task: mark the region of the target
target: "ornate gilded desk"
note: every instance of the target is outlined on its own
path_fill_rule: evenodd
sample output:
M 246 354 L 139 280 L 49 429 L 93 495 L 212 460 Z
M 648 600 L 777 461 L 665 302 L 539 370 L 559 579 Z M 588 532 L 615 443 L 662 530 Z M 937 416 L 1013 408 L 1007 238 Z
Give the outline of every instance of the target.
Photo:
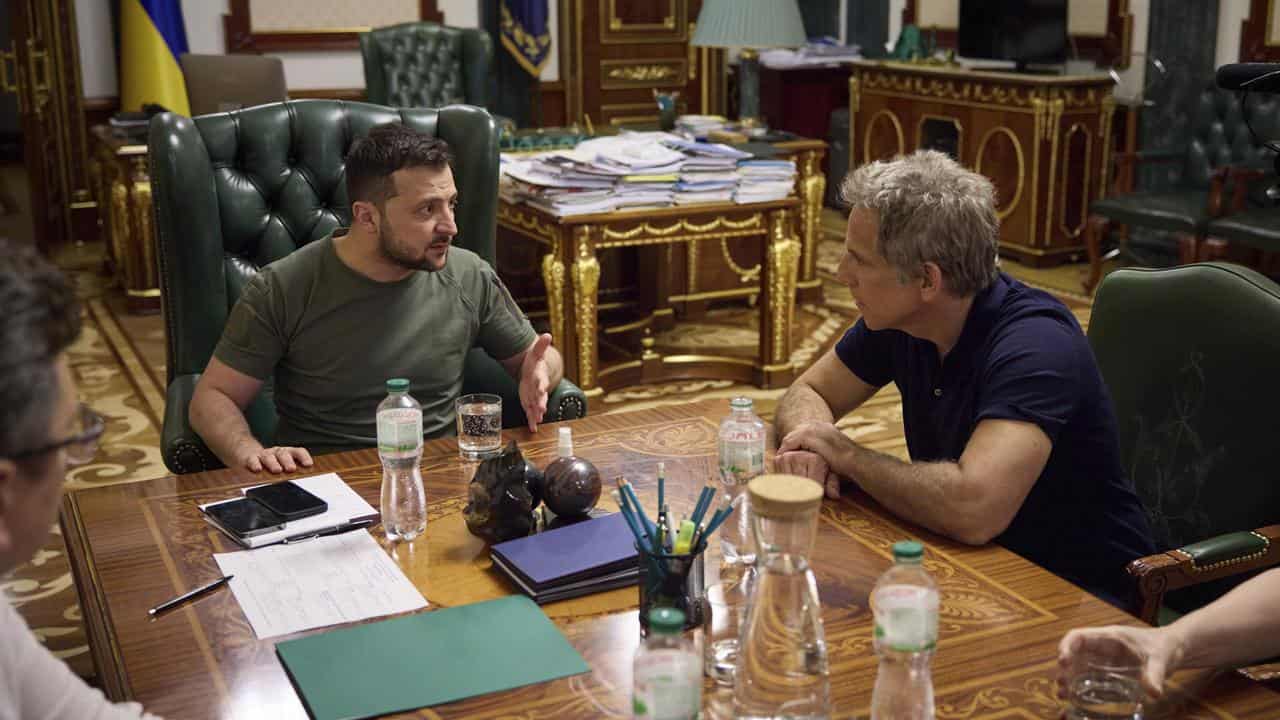
M 101 228 L 107 240 L 108 260 L 126 296 L 129 312 L 144 313 L 158 312 L 160 308 L 159 272 L 153 226 L 153 209 L 148 164 L 148 149 L 145 143 L 115 135 L 109 126 L 99 125 L 91 128 L 92 152 L 90 167 L 93 188 L 97 195 Z
M 151 623 L 146 608 L 219 575 L 211 553 L 238 549 L 200 519 L 196 503 L 227 497 L 263 478 L 246 472 L 224 470 L 79 491 L 64 499 L 62 522 L 100 681 L 111 698 L 140 700 L 151 712 L 174 718 L 301 719 L 307 716 L 274 652 L 275 641 L 257 641 L 232 593 L 219 592 Z M 996 545 L 970 548 L 896 521 L 863 495 L 824 502 L 812 564 L 818 581 L 830 659 L 834 718 L 866 717 L 877 668 L 867 599 L 874 580 L 891 564 L 890 543 L 906 537 L 919 537 L 928 547 L 925 562 L 941 591 L 940 640 L 933 667 L 938 718 L 1058 718 L 1063 709 L 1054 692 L 1056 644 L 1071 627 L 1139 621 Z M 631 587 L 546 605 L 544 609 L 588 661 L 591 673 L 426 709 L 404 718 L 630 718 L 631 664 L 638 641 L 637 590 Z M 647 505 L 654 504 L 656 461 L 666 462 L 666 497 L 676 513 L 688 514 L 703 483 L 715 476 L 717 429 L 725 404 L 713 401 L 629 413 L 596 415 L 574 422 L 576 451 L 596 463 L 603 476 L 627 475 Z M 469 466 L 460 463 L 454 439 L 427 442 L 422 461 L 429 503 L 428 532 L 413 543 L 387 550 L 435 609 L 510 595 L 515 590 L 492 569 L 485 544 L 467 533 L 462 518 Z M 1280 718 L 1280 695 L 1235 674 L 1191 673 L 1177 675 L 1170 700 L 1148 718 Z M 382 471 L 375 450 L 319 457 L 311 473 L 336 471 L 366 499 L 377 502 Z M 556 425 L 543 425 L 535 436 L 524 429 L 504 431 L 536 465 L 546 465 L 556 452 Z M 707 716 L 725 717 L 726 692 L 705 685 Z
M 667 379 L 706 377 L 751 382 L 765 388 L 786 386 L 795 375 L 791 359 L 791 326 L 796 298 L 796 285 L 802 250 L 794 231 L 793 216 L 800 203 L 792 199 L 745 205 L 718 203 L 621 211 L 561 218 L 530 206 L 499 201 L 498 225 L 539 243 L 541 279 L 547 289 L 546 300 L 550 331 L 565 360 L 565 374 L 582 388 L 590 400 L 618 387 Z M 751 275 L 760 296 L 759 346 L 756 360 L 714 355 L 662 355 L 655 351 L 651 330 L 656 318 L 671 315 L 664 301 L 688 296 L 672 293 L 672 276 L 660 268 L 641 274 L 644 288 L 656 298 L 650 314 L 625 328 L 643 332 L 640 356 L 602 367 L 599 344 L 604 333 L 599 318 L 602 267 L 597 252 L 613 248 L 680 245 L 690 256 L 689 267 L 696 266 L 701 247 L 718 242 L 729 257 L 729 244 L 740 245 L 745 238 L 763 249 L 764 261 L 742 273 Z M 697 292 L 690 279 L 689 294 Z

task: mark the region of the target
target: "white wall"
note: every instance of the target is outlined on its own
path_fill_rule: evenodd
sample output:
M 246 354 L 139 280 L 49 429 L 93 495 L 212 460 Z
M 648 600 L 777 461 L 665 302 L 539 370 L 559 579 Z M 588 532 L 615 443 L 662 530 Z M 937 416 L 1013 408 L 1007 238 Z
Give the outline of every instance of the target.
M 110 4 L 116 0 L 75 0 L 84 92 L 86 97 L 113 97 L 119 93 L 110 19 Z M 359 51 L 339 51 L 271 53 L 283 59 L 287 86 L 291 89 L 340 89 L 365 87 Z M 222 16 L 229 12 L 229 0 L 181 0 L 189 48 L 192 53 L 220 54 L 226 52 Z M 478 27 L 480 23 L 478 0 L 438 0 L 437 5 L 449 26 Z M 541 77 L 548 81 L 558 79 L 558 57 L 553 50 Z M 549 22 L 554 48 L 557 34 L 557 0 L 551 0 Z M 497 46 L 495 52 L 506 52 L 504 48 Z
M 1241 23 L 1250 16 L 1250 0 L 1220 0 L 1215 61 L 1216 66 L 1239 62 L 1241 37 Z

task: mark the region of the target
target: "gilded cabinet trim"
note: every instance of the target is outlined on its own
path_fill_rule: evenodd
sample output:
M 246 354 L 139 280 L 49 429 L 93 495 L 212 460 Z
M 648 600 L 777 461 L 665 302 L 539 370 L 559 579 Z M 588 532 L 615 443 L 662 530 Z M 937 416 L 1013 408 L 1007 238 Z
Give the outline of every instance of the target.
M 897 148 L 893 155 L 905 154 L 905 137 L 903 127 L 897 115 L 889 109 L 881 109 L 871 116 L 866 124 L 863 141 L 863 162 L 871 162 L 873 158 L 871 151 L 871 134 L 877 123 L 882 117 L 887 117 L 895 132 L 897 140 Z
M 766 253 L 770 271 L 767 295 L 772 322 L 772 351 L 768 358 L 774 366 L 790 362 L 791 321 L 793 317 L 797 275 L 801 249 L 800 243 L 793 238 L 791 216 L 788 210 L 780 209 L 771 214 L 770 236 Z
M 1116 104 L 1113 96 L 1109 95 L 1103 98 L 1101 105 L 1101 131 L 1102 151 L 1100 163 L 1101 170 L 1099 180 L 1099 185 L 1096 198 L 1100 199 L 1106 196 L 1111 172 L 1111 160 L 1112 124 Z
M 975 168 L 978 173 L 983 174 L 983 161 L 987 144 L 992 137 L 997 134 L 1003 134 L 1009 138 L 1014 148 L 1018 166 L 1017 173 L 1017 183 L 1012 197 L 1006 205 L 1004 209 L 996 208 L 998 220 L 1002 220 L 1012 214 L 1016 209 L 1021 201 L 1025 185 L 1025 171 L 1026 167 L 1024 151 L 1016 133 L 1004 126 L 998 126 L 989 129 L 980 140 L 975 155 Z
M 574 227 L 574 258 L 572 266 L 579 371 L 577 382 L 585 391 L 595 389 L 595 376 L 597 319 L 597 302 L 600 272 L 600 266 L 595 254 L 591 228 L 587 226 Z
M 1063 159 L 1060 181 L 1064 195 L 1058 228 L 1068 237 L 1077 238 L 1084 229 L 1088 217 L 1089 195 L 1092 173 L 1093 137 L 1084 122 L 1074 122 L 1063 137 L 1063 145 L 1067 153 Z M 1065 194 L 1068 189 L 1068 181 L 1070 172 L 1071 158 L 1069 153 L 1072 137 L 1075 133 L 1082 133 L 1085 139 L 1084 169 L 1081 179 L 1081 202 L 1079 222 L 1073 229 L 1067 226 L 1067 204 Z
M 635 59 L 601 60 L 601 89 L 620 89 L 662 87 L 684 87 L 690 79 L 690 66 L 685 58 L 656 59 L 636 58 Z
M 557 232 L 553 237 L 551 248 L 543 257 L 541 267 L 546 296 L 551 334 L 557 344 L 565 341 L 565 308 L 564 304 L 565 294 L 566 266 L 561 258 L 561 239 Z

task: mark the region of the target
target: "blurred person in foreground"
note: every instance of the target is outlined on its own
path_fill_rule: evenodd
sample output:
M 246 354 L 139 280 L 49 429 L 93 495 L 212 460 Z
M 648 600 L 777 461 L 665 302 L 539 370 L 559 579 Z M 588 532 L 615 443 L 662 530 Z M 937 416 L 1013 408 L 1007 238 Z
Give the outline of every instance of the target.
M 104 428 L 102 418 L 79 402 L 66 351 L 80 332 L 80 306 L 67 279 L 30 248 L 0 240 L 0 389 L 0 578 L 31 558 L 43 546 L 56 522 L 67 466 L 91 461 Z M 6 598 L 0 596 L 0 720 L 115 720 L 149 718 L 136 703 L 113 704 L 74 674 L 66 664 L 44 648 Z

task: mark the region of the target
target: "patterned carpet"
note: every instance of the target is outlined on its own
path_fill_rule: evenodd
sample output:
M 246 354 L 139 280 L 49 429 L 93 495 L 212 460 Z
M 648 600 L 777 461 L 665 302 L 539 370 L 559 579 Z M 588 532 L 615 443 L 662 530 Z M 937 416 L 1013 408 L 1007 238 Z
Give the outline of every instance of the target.
M 143 481 L 166 475 L 157 447 L 164 403 L 164 331 L 161 316 L 133 316 L 125 313 L 123 299 L 95 269 L 101 265 L 101 248 L 78 248 L 58 261 L 74 275 L 80 295 L 86 302 L 84 332 L 69 353 L 83 399 L 109 419 L 100 450 L 92 463 L 73 470 L 67 486 L 72 490 L 114 483 Z M 0 579 L 0 591 L 7 594 L 44 643 L 82 675 L 91 678 L 93 671 L 62 536 L 56 532 L 33 560 Z M 801 370 L 826 351 L 858 316 L 848 290 L 833 278 L 842 251 L 844 222 L 838 213 L 828 210 L 823 218 L 824 234 L 819 246 L 817 265 L 824 279 L 824 303 L 798 305 L 792 359 Z M 766 390 L 722 380 L 689 380 L 627 388 L 607 394 L 598 412 L 618 412 L 710 398 L 724 399 L 743 394 L 755 401 L 757 412 L 769 420 L 784 390 Z M 661 351 L 692 352 L 710 347 L 736 354 L 753 355 L 758 312 L 743 305 L 713 309 L 696 322 L 683 323 L 655 338 Z M 846 433 L 870 447 L 905 458 L 900 397 L 891 385 L 838 424 Z M 1079 265 L 1038 271 L 1005 261 L 1005 270 L 1023 280 L 1058 294 L 1087 327 L 1090 300 L 1078 293 Z

